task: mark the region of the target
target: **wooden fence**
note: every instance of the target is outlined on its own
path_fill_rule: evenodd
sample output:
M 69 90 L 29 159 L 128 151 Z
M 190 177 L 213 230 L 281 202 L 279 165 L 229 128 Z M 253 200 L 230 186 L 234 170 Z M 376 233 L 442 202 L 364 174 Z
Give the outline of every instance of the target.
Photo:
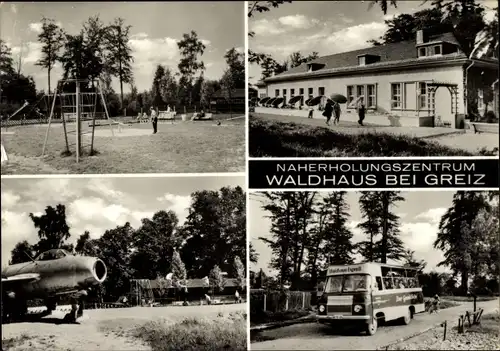
M 262 311 L 277 312 L 291 310 L 301 310 L 312 308 L 311 299 L 313 293 L 300 291 L 290 291 L 286 294 L 279 291 L 270 291 L 254 290 L 250 292 L 250 307 L 252 311 L 257 312 Z

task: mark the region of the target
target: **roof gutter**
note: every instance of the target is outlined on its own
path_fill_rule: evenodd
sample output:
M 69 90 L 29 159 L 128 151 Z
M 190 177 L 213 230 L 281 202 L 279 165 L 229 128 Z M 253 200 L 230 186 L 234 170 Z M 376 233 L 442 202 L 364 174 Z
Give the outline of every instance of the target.
M 303 73 L 291 75 L 277 76 L 265 79 L 265 83 L 270 83 L 284 81 L 298 80 L 318 78 L 350 74 L 359 74 L 374 71 L 380 72 L 385 71 L 392 70 L 396 68 L 403 69 L 425 66 L 446 66 L 463 64 L 467 62 L 467 58 L 459 58 L 457 59 L 449 60 L 433 61 L 402 63 L 394 65 L 380 66 L 367 66 L 362 69 L 355 67 L 357 69 L 348 69 L 340 71 L 326 72 Z

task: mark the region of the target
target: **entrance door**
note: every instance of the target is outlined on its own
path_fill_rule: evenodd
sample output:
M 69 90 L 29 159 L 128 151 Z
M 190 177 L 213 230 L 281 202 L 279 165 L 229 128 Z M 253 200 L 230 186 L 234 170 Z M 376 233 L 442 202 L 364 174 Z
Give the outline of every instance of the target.
M 447 127 L 454 128 L 454 116 L 452 112 L 452 97 L 449 91 L 446 87 L 440 87 L 436 90 L 435 99 L 435 115 L 436 127 Z
M 405 99 L 405 104 L 404 108 L 409 111 L 416 111 L 416 84 L 417 83 L 414 82 L 410 83 L 405 83 L 404 89 Z

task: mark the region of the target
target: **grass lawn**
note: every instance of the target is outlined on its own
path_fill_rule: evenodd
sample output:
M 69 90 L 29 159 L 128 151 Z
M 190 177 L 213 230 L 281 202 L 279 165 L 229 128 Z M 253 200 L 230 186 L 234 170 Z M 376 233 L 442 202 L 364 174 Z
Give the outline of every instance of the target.
M 123 127 L 120 133 L 115 126 L 115 136 L 111 136 L 108 126 L 96 127 L 96 135 L 94 143 L 98 155 L 92 156 L 83 156 L 80 163 L 76 163 L 74 155 L 68 156 L 61 155 L 65 148 L 64 135 L 61 125 L 54 124 L 51 128 L 45 158 L 40 158 L 47 125 L 11 127 L 7 130 L 15 134 L 2 135 L 2 142 L 10 159 L 2 165 L 2 174 L 62 174 L 145 173 L 176 173 L 245 172 L 245 117 L 228 121 L 222 121 L 221 126 L 214 121 L 207 121 L 164 123 L 158 124 L 158 133 L 153 136 L 151 124 L 135 124 Z M 217 119 L 227 119 L 230 115 L 213 115 Z M 70 135 L 69 143 L 74 143 L 74 135 Z M 89 123 L 84 123 L 85 128 Z
M 499 343 L 499 330 L 498 326 L 500 322 L 500 316 L 498 312 L 493 314 L 483 316 L 479 325 L 475 325 L 470 328 L 466 328 L 466 332 L 460 335 L 457 331 L 456 321 L 449 321 L 446 340 L 443 340 L 444 331 L 442 327 L 436 328 L 396 345 L 392 346 L 389 350 L 491 350 L 498 349 Z
M 137 328 L 134 333 L 134 336 L 144 341 L 151 346 L 153 351 L 176 350 L 190 351 L 201 350 L 222 350 L 226 349 L 231 350 L 242 351 L 247 350 L 246 313 L 232 313 L 225 316 L 221 314 L 215 319 L 191 318 L 187 318 L 180 322 L 176 323 L 168 323 L 160 321 L 149 322 Z
M 250 117 L 249 124 L 249 156 L 254 157 L 365 157 L 388 156 L 449 156 L 496 155 L 494 150 L 482 150 L 476 153 L 465 150 L 444 146 L 431 140 L 424 140 L 414 137 L 380 132 L 350 133 L 345 133 L 322 127 L 310 126 L 303 124 L 272 121 L 256 117 Z

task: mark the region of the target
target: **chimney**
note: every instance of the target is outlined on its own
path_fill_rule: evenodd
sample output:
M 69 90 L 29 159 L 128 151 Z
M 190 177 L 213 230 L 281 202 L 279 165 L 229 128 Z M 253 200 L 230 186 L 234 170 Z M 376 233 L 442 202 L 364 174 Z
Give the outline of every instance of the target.
M 425 43 L 424 42 L 424 31 L 422 29 L 418 29 L 416 33 L 416 43 L 417 45 Z

